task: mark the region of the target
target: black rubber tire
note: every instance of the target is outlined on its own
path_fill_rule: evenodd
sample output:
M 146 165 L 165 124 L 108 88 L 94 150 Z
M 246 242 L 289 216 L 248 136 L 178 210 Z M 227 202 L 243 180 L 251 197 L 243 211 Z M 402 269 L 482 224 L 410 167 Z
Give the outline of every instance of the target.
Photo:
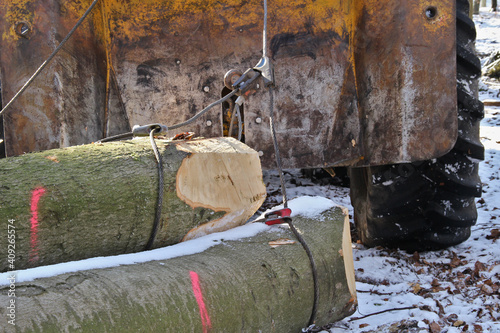
M 442 157 L 428 161 L 381 166 L 350 169 L 351 201 L 354 207 L 354 218 L 359 238 L 364 245 L 371 247 L 378 245 L 414 251 L 434 250 L 458 244 L 469 238 L 471 227 L 477 220 L 475 197 L 480 197 L 482 190 L 478 172 L 479 161 L 484 159 L 484 149 L 479 138 L 479 124 L 484 115 L 483 105 L 477 98 L 477 81 L 481 74 L 480 62 L 474 52 L 474 44 L 476 33 L 473 21 L 469 17 L 469 4 L 467 0 L 457 0 L 457 88 L 458 110 L 458 139 L 453 149 Z

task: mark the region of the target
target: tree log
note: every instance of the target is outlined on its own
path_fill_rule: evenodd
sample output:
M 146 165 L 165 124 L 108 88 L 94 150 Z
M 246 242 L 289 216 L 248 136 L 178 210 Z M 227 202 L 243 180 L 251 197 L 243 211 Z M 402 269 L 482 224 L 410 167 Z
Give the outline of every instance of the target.
M 484 73 L 486 76 L 493 77 L 500 77 L 500 58 L 499 58 L 484 68 Z
M 0 219 L 3 230 L 7 230 L 9 223 L 15 227 L 15 268 L 19 269 L 92 257 L 143 251 L 152 231 L 158 190 L 158 174 L 156 162 L 149 139 L 135 139 L 127 141 L 86 145 L 29 154 L 0 160 Z M 231 137 L 185 141 L 156 140 L 163 158 L 164 172 L 164 195 L 161 222 L 152 248 L 165 246 L 213 232 L 225 230 L 241 224 L 250 218 L 261 205 L 266 195 L 258 153 Z M 5 271 L 12 267 L 7 258 L 8 237 L 0 237 L 0 270 Z
M 487 58 L 483 66 L 483 74 L 490 77 L 500 77 L 500 51 L 495 51 Z
M 298 332 L 307 325 L 312 310 L 314 290 L 311 267 L 307 255 L 299 242 L 282 241 L 295 239 L 287 225 L 267 227 L 254 237 L 232 241 L 217 240 L 214 246 L 198 254 L 137 264 L 69 273 L 27 282 L 16 283 L 15 322 L 17 332 L 45 331 L 50 332 L 236 332 Z M 319 284 L 319 303 L 315 323 L 319 326 L 336 321 L 351 314 L 356 306 L 352 252 L 347 209 L 335 207 L 325 211 L 318 218 L 294 217 L 294 223 L 310 247 L 318 268 Z M 9 286 L 0 287 L 0 328 L 9 319 L 7 307 Z M 280 239 L 284 245 L 272 248 L 269 243 Z

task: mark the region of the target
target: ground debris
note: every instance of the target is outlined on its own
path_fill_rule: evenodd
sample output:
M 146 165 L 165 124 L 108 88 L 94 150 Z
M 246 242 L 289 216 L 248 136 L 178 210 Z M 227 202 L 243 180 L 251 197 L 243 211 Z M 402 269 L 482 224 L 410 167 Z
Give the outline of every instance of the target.
M 398 322 L 390 324 L 380 326 L 374 329 L 363 332 L 370 333 L 419 333 L 428 332 L 426 328 L 418 326 L 418 321 L 414 320 L 403 320 Z M 358 328 L 366 328 L 370 326 L 369 324 L 361 324 Z
M 485 239 L 492 240 L 494 242 L 500 238 L 500 229 L 492 229 L 490 235 L 485 237 L 487 238 Z
M 438 323 L 434 321 L 435 322 L 430 323 L 429 326 L 429 331 L 432 333 L 440 333 L 442 329 L 442 328 Z

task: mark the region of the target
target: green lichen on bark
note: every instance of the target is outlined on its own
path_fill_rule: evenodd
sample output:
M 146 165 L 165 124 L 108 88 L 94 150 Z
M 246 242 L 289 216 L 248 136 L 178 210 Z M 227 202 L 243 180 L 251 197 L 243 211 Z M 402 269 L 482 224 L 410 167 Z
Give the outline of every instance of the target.
M 6 231 L 8 221 L 13 219 L 16 230 L 16 265 L 17 269 L 98 256 L 135 252 L 143 250 L 151 233 L 154 219 L 158 187 L 157 165 L 149 140 L 145 139 L 79 146 L 28 154 L 0 160 L 0 227 Z M 176 144 L 158 140 L 158 145 L 163 157 L 165 185 L 161 224 L 154 245 L 156 247 L 178 243 L 191 228 L 223 216 L 226 212 L 215 212 L 205 208 L 192 208 L 178 198 L 175 191 L 176 173 L 187 153 L 176 149 Z M 45 191 L 40 197 L 38 213 L 38 225 L 33 227 L 31 205 L 32 190 L 43 187 Z M 0 271 L 7 271 L 7 255 L 1 255 L 0 260 Z M 0 242 L 1 253 L 7 249 L 7 237 L 1 237 Z
M 282 238 L 294 239 L 293 234 L 285 227 L 276 226 L 253 237 L 236 241 L 222 241 L 204 252 L 193 255 L 139 264 L 65 274 L 17 284 L 20 291 L 30 285 L 29 291 L 18 295 L 19 304 L 16 315 L 18 332 L 157 332 L 203 332 L 198 304 L 194 295 L 190 275 L 192 271 L 198 274 L 204 301 L 210 321 L 212 332 L 298 332 L 307 325 L 313 304 L 313 279 L 309 261 L 304 250 L 299 243 L 271 248 L 267 242 Z M 344 217 L 341 208 L 334 208 L 315 218 L 296 217 L 293 222 L 303 235 L 311 250 L 318 266 L 320 296 L 316 324 L 323 325 L 347 316 L 354 310 L 352 299 L 347 286 L 343 258 L 341 252 Z M 6 301 L 8 287 L 0 288 L 0 302 Z M 5 308 L 1 308 L 0 315 L 4 316 Z

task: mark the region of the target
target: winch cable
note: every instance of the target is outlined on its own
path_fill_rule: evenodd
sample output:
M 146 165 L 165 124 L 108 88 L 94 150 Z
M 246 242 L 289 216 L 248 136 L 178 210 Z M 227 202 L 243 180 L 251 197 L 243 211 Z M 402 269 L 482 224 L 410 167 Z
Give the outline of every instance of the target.
M 226 101 L 236 94 L 239 90 L 234 90 L 222 98 L 212 103 L 196 114 L 192 117 L 185 121 L 168 127 L 169 130 L 177 129 L 184 126 L 188 125 L 192 123 L 203 115 L 215 106 L 222 103 Z M 118 135 L 112 136 L 99 140 L 99 142 L 106 142 L 118 140 L 133 137 L 135 133 L 131 132 L 123 133 Z
M 87 10 L 57 47 L 48 58 L 44 61 L 30 78 L 0 111 L 0 115 L 28 88 L 35 79 L 44 69 L 50 62 L 60 50 L 69 39 L 76 30 L 90 13 L 93 9 L 99 0 L 94 0 Z
M 155 239 L 160 223 L 162 211 L 163 196 L 164 188 L 163 167 L 163 163 L 161 155 L 155 141 L 154 136 L 155 132 L 157 132 L 161 129 L 159 127 L 151 129 L 149 135 L 151 144 L 153 149 L 157 164 L 158 169 L 158 190 L 157 201 L 153 226 L 148 242 L 144 250 L 149 250 L 151 249 Z
M 291 218 L 284 218 L 290 229 L 304 249 L 308 257 L 310 262 L 313 280 L 314 292 L 313 308 L 312 309 L 308 325 L 309 326 L 313 325 L 316 317 L 318 304 L 319 304 L 319 286 L 317 268 L 312 252 L 301 234 L 295 227 Z M 276 163 L 278 168 L 280 179 L 284 208 L 288 208 L 288 203 L 284 178 L 276 135 L 274 125 L 274 111 L 273 105 L 274 101 L 273 94 L 274 96 L 273 88 L 269 86 L 270 100 L 270 125 L 271 131 L 275 152 Z
M 309 326 L 313 325 L 317 314 L 317 309 L 319 301 L 319 288 L 317 268 L 314 258 L 310 249 L 302 235 L 295 227 L 291 218 L 285 218 L 286 223 L 304 249 L 309 259 L 311 267 L 314 289 L 314 297 L 312 310 L 308 325 Z M 274 91 L 273 84 L 268 85 L 270 105 L 269 106 L 269 115 L 270 127 L 275 153 L 275 157 L 280 179 L 284 209 L 288 208 L 288 202 L 284 177 L 277 138 L 274 123 Z M 267 0 L 264 0 L 264 15 L 263 38 L 263 57 L 267 57 L 267 21 L 268 11 Z

